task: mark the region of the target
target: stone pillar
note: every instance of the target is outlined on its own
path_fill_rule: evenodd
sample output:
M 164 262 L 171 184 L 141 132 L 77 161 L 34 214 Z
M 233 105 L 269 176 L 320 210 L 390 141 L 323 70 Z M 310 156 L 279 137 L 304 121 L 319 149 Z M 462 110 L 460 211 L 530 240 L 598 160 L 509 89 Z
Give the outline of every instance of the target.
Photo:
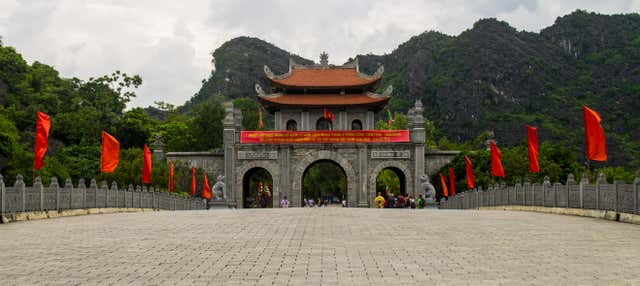
M 236 206 L 236 200 L 235 179 L 235 171 L 234 173 L 235 165 L 235 154 L 236 130 L 236 124 L 234 108 L 232 103 L 228 103 L 225 109 L 225 117 L 223 121 L 223 138 L 224 160 L 225 192 L 230 206 Z
M 301 113 L 301 123 L 300 121 L 301 126 L 300 126 L 299 130 L 304 131 L 312 130 L 310 127 L 309 117 L 309 113 L 307 110 L 303 110 Z
M 411 142 L 414 144 L 414 156 L 413 160 L 414 164 L 413 189 L 409 195 L 416 196 L 418 191 L 421 187 L 420 177 L 424 174 L 424 163 L 425 157 L 424 152 L 425 130 L 424 128 L 425 120 L 422 114 L 424 110 L 420 100 L 416 100 L 413 108 L 410 109 L 408 115 Z
M 290 206 L 298 206 L 299 201 L 294 202 L 292 199 L 293 197 L 290 192 L 291 188 L 290 181 L 290 161 L 291 147 L 287 146 L 283 147 L 279 150 L 279 157 L 278 159 L 280 164 L 279 185 L 278 190 L 273 190 L 274 203 L 273 207 L 279 206 L 279 202 L 282 197 L 286 195 L 290 202 Z
M 357 145 L 358 155 L 358 177 L 356 182 L 360 188 L 356 191 L 358 192 L 357 205 L 359 207 L 370 207 L 369 203 L 370 201 L 369 197 L 368 182 L 368 158 L 368 146 L 365 144 L 361 145 Z M 374 176 L 378 174 L 372 174 Z
M 336 130 L 349 130 L 351 129 L 349 125 L 348 127 L 349 124 L 346 111 L 342 110 L 340 111 L 339 112 L 339 125 L 338 129 L 333 129 Z
M 366 118 L 364 124 L 366 125 L 362 128 L 365 130 L 374 130 L 375 128 L 375 123 L 374 112 L 370 110 L 367 112 Z
M 156 161 L 162 161 L 164 158 L 164 153 L 163 149 L 164 145 L 162 141 L 162 136 L 161 134 L 157 134 L 156 133 L 154 142 L 152 143 L 153 153 L 153 159 Z

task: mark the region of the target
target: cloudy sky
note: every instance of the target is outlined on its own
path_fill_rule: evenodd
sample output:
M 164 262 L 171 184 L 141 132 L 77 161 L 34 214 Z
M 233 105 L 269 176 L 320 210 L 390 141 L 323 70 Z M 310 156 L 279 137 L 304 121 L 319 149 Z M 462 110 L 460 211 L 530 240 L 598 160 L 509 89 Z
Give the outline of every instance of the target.
M 259 37 L 289 51 L 317 61 L 319 52 L 328 51 L 331 63 L 340 64 L 349 57 L 362 53 L 388 53 L 412 36 L 428 30 L 434 30 L 455 36 L 469 27 L 480 18 L 494 17 L 508 22 L 518 29 L 536 32 L 553 23 L 556 18 L 577 9 L 582 9 L 603 13 L 627 13 L 640 11 L 640 0 L 473 0 L 420 1 L 414 0 L 392 1 L 358 0 L 354 1 L 338 0 L 309 1 L 291 0 L 200 0 L 178 1 L 140 0 L 133 1 L 29 0 L 0 0 L 0 34 L 4 45 L 13 46 L 30 62 L 37 60 L 53 66 L 65 77 L 78 77 L 84 79 L 118 70 L 142 76 L 144 82 L 130 106 L 147 106 L 156 101 L 165 101 L 178 105 L 182 104 L 196 92 L 211 70 L 211 52 L 229 39 L 243 35 Z

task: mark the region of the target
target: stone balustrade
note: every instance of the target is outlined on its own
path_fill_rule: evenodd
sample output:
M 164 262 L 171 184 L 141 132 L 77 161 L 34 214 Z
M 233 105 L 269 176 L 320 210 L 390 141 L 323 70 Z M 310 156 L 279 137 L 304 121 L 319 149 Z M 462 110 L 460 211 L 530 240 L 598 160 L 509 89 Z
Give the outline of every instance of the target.
M 523 184 L 517 183 L 513 186 L 499 185 L 490 186 L 486 191 L 481 188 L 463 192 L 446 201 L 440 202 L 440 209 L 475 209 L 483 207 L 504 206 L 532 206 L 562 208 L 571 208 L 610 211 L 618 213 L 639 214 L 640 176 L 636 176 L 635 180 L 630 185 L 622 181 L 617 181 L 612 184 L 607 183 L 604 174 L 600 173 L 595 183 L 590 183 L 585 175 L 577 183 L 570 174 L 565 184 L 556 183 L 551 184 L 547 176 L 542 184 L 531 184 L 527 182 Z
M 22 176 L 18 175 L 12 187 L 6 187 L 0 174 L 0 214 L 11 214 L 29 212 L 58 211 L 81 209 L 106 208 L 130 208 L 164 210 L 187 210 L 206 209 L 206 201 L 199 198 L 189 198 L 163 191 L 157 191 L 152 187 L 143 187 L 130 185 L 124 189 L 119 189 L 116 183 L 112 182 L 110 187 L 105 180 L 98 185 L 95 180 L 91 180 L 87 188 L 84 179 L 80 179 L 77 185 L 73 185 L 71 179 L 67 179 L 61 187 L 56 177 L 52 177 L 48 187 L 42 184 L 40 177 L 36 178 L 33 186 L 26 186 Z

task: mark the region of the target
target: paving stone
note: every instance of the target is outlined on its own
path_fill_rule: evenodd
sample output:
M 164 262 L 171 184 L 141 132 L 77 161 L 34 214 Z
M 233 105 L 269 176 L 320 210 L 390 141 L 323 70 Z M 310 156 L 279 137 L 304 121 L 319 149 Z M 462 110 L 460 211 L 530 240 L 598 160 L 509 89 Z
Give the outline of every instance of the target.
M 323 208 L 311 209 L 293 208 L 288 209 L 187 211 L 106 214 L 20 222 L 0 225 L 0 277 L 3 285 L 201 285 L 214 284 L 237 285 L 510 285 L 640 285 L 640 226 L 580 217 L 508 211 L 394 210 L 339 208 Z

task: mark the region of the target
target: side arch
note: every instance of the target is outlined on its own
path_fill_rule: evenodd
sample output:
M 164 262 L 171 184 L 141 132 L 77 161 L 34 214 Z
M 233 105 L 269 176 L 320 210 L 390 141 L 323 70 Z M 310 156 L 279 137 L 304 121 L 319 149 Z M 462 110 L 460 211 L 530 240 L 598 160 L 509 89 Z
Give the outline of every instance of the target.
M 237 206 L 243 206 L 244 200 L 244 191 L 243 180 L 248 171 L 252 170 L 254 168 L 262 168 L 268 171 L 271 175 L 273 182 L 272 198 L 273 202 L 273 206 L 279 205 L 280 196 L 282 191 L 280 187 L 280 176 L 279 169 L 277 164 L 261 161 L 250 161 L 239 166 L 236 173 L 235 184 L 237 187 L 235 198 Z
M 369 197 L 371 201 L 369 202 L 373 207 L 374 203 L 373 201 L 376 196 L 376 180 L 378 175 L 383 169 L 388 168 L 395 168 L 401 171 L 405 178 L 405 189 L 407 194 L 415 196 L 416 195 L 413 189 L 412 181 L 413 183 L 413 178 L 411 170 L 402 162 L 396 161 L 384 161 L 377 164 L 368 175 L 369 179 L 368 185 L 368 189 L 370 192 Z
M 291 193 L 287 195 L 291 198 L 292 206 L 299 207 L 302 200 L 302 181 L 305 170 L 312 164 L 318 161 L 323 160 L 333 161 L 344 170 L 347 178 L 347 198 L 349 206 L 355 206 L 357 203 L 357 195 L 356 184 L 357 176 L 349 160 L 340 155 L 336 152 L 314 152 L 315 154 L 308 155 L 298 162 L 294 169 Z

